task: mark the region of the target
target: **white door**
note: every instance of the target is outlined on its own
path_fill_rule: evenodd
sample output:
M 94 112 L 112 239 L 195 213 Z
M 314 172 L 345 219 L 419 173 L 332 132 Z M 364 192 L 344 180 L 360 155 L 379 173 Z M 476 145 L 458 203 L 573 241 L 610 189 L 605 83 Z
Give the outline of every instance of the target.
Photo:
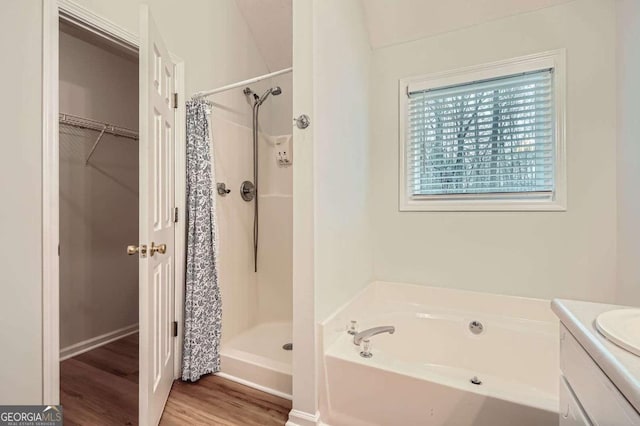
M 174 310 L 174 197 L 174 135 L 175 113 L 172 105 L 174 89 L 174 66 L 147 5 L 142 5 L 140 11 L 140 46 L 139 67 L 140 77 L 139 158 L 140 166 L 139 189 L 140 199 L 139 222 L 140 244 L 147 244 L 146 257 L 140 257 L 139 266 L 139 320 L 140 324 L 139 369 L 139 418 L 141 426 L 158 424 L 173 382 L 174 355 L 173 332 Z

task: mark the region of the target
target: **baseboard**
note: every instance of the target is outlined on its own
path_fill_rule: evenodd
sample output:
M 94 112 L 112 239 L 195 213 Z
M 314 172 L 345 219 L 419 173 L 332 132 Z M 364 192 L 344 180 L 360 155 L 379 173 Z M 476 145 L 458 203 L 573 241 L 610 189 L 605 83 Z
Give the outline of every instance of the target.
M 66 347 L 60 350 L 60 361 L 79 355 L 83 353 L 107 344 L 137 332 L 139 328 L 138 324 L 134 324 L 129 326 L 80 342 Z
M 289 418 L 285 425 L 286 426 L 317 426 L 321 425 L 320 420 L 320 416 L 319 412 L 312 414 L 293 409 L 289 412 Z
M 284 393 L 268 387 L 260 385 L 250 381 L 222 372 L 218 372 L 214 374 L 228 380 L 247 386 L 261 391 L 276 396 L 289 400 L 292 400 L 292 395 Z

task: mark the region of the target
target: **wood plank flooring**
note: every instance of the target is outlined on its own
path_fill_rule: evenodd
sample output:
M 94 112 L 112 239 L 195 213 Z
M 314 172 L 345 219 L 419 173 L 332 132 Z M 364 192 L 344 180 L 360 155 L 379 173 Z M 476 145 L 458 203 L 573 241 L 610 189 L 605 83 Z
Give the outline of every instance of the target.
M 160 424 L 164 426 L 185 425 L 266 426 L 285 425 L 292 402 L 213 375 L 209 375 L 194 383 L 175 381 L 162 418 Z
M 65 425 L 136 425 L 138 416 L 138 335 L 134 334 L 62 362 L 60 367 L 61 385 L 61 403 L 63 407 Z M 210 374 L 195 383 L 175 381 L 161 420 L 161 425 L 195 425 L 258 426 L 285 425 L 291 406 L 291 402 L 221 378 Z
M 126 337 L 61 362 L 60 369 L 60 398 L 63 409 L 64 425 L 136 425 L 138 418 L 138 334 L 133 334 Z

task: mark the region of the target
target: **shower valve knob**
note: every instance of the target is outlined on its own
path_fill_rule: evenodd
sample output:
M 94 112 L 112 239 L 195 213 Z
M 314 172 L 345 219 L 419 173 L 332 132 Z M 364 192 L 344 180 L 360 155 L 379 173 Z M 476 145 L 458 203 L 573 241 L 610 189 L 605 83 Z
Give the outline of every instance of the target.
M 240 189 L 241 196 L 243 200 L 248 202 L 253 200 L 254 197 L 256 192 L 255 186 L 252 182 L 248 181 L 244 181 L 241 185 L 241 191 Z

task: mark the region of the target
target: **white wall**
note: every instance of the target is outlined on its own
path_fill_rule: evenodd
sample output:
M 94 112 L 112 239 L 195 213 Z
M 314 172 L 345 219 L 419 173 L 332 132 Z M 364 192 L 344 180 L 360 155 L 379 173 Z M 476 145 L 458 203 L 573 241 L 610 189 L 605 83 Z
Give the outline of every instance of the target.
M 264 123 L 266 132 L 271 135 L 280 135 L 291 134 L 293 123 L 293 111 L 292 109 L 293 105 L 292 98 L 293 92 L 292 81 L 293 83 L 292 72 L 269 79 L 271 86 L 279 86 L 282 90 L 282 94 L 272 98 L 267 108 L 271 117 L 268 123 Z M 281 49 L 290 49 L 292 46 L 282 46 Z
M 293 136 L 296 146 L 294 158 L 293 179 L 293 335 L 294 350 L 292 364 L 293 377 L 292 378 L 293 396 L 291 417 L 296 421 L 296 413 L 300 412 L 315 417 L 317 412 L 317 361 L 319 354 L 315 312 L 314 251 L 315 236 L 314 225 L 314 147 L 315 143 L 314 136 L 315 123 L 311 123 L 309 127 L 303 130 L 293 126 Z M 304 113 L 315 118 L 314 105 L 314 15 L 315 3 L 307 0 L 292 0 L 293 26 L 293 101 L 292 105 L 294 116 Z
M 369 83 L 371 52 L 361 3 L 356 1 L 324 0 L 315 2 L 314 15 L 315 28 L 314 51 L 314 131 L 315 258 L 316 318 L 323 319 L 370 281 L 372 269 L 372 257 L 369 222 L 370 213 L 369 194 L 369 110 L 370 106 Z
M 172 0 L 111 0 L 107 2 L 100 0 L 76 0 L 75 2 L 136 33 L 138 29 L 139 19 L 139 5 L 143 3 L 149 4 L 152 13 L 170 51 L 186 61 L 186 89 L 189 96 L 195 91 L 208 89 L 253 76 L 256 68 L 265 69 L 248 29 L 233 0 L 191 0 L 179 4 Z
M 323 350 L 319 336 L 320 322 L 371 281 L 373 253 L 369 236 L 370 228 L 369 165 L 370 51 L 361 2 L 333 0 L 293 0 L 294 90 L 293 115 L 308 114 L 312 124 L 305 130 L 294 129 L 293 270 L 294 325 L 293 396 L 292 420 L 301 424 L 318 415 L 318 387 L 323 375 L 322 355 Z
M 617 303 L 640 306 L 640 233 L 640 200 L 638 189 L 640 185 L 640 121 L 637 116 L 640 109 L 640 51 L 637 46 L 640 39 L 640 3 L 636 0 L 617 0 L 617 25 L 618 105 L 618 139 L 617 166 L 618 188 L 617 196 L 618 226 L 618 284 Z
M 0 76 L 5 83 L 0 111 L 3 134 L 3 153 L 0 157 L 0 197 L 2 204 L 0 211 L 0 310 L 0 341 L 2 345 L 2 361 L 0 365 L 0 404 L 39 404 L 42 399 L 42 225 L 42 208 L 41 172 L 42 150 L 41 100 L 42 92 L 41 74 L 42 66 L 42 7 L 39 1 L 2 1 L 0 16 L 0 47 L 5 65 L 0 72 Z
M 613 302 L 616 276 L 616 140 L 615 12 L 613 0 L 580 0 L 561 5 L 485 23 L 469 28 L 411 42 L 374 50 L 372 62 L 372 109 L 371 118 L 372 148 L 370 189 L 373 195 L 374 276 L 379 280 L 407 282 L 541 298 L 562 297 Z M 561 212 L 398 212 L 398 82 L 400 78 L 484 63 L 559 48 L 567 48 L 567 131 L 568 211 Z
M 61 125 L 59 141 L 60 149 L 60 343 L 61 349 L 138 323 L 138 262 L 136 256 L 127 256 L 125 249 L 128 244 L 136 244 L 138 236 L 138 145 L 136 141 L 105 134 L 87 166 L 85 161 L 95 142 L 98 132 Z M 116 53 L 68 34 L 60 32 L 60 111 L 78 116 L 102 121 L 132 129 L 138 129 L 138 58 Z
M 412 41 L 455 30 L 510 16 L 517 15 L 574 0 L 483 0 L 479 1 L 459 0 L 436 1 L 414 0 L 364 0 L 363 4 L 370 34 L 371 47 L 376 48 Z
M 292 74 L 287 74 L 270 79 L 269 85 L 281 87 L 282 93 L 277 96 L 270 96 L 260 109 L 260 120 L 262 131 L 259 143 L 259 239 L 257 284 L 258 294 L 258 322 L 262 323 L 275 321 L 292 323 L 293 312 L 292 289 L 293 234 L 293 166 L 283 167 L 277 164 L 277 152 L 287 151 L 290 156 L 293 149 L 293 141 L 286 136 L 292 133 Z M 290 46 L 280 46 L 284 51 Z

